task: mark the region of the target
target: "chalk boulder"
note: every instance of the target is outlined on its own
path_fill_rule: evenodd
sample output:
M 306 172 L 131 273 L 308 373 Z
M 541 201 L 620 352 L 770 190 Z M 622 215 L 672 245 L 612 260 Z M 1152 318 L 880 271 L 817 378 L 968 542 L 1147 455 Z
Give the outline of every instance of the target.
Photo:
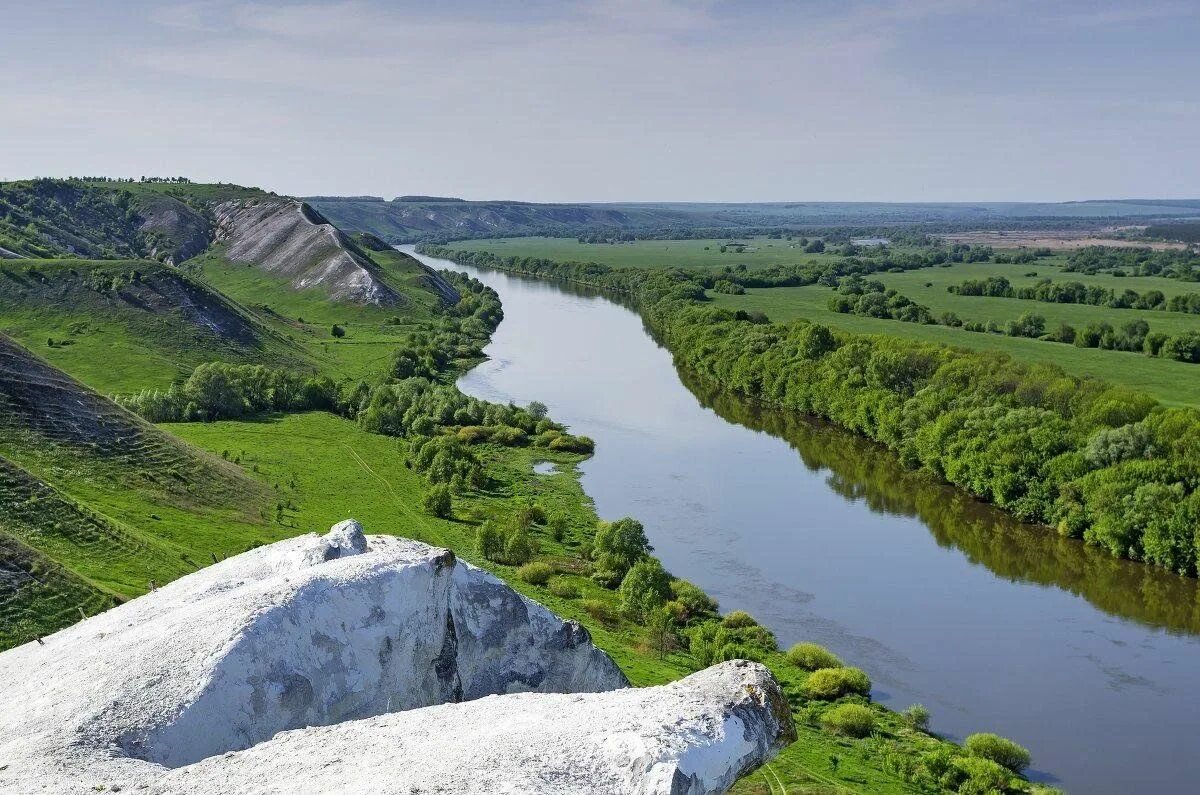
M 0 791 L 90 793 L 101 787 L 166 793 L 471 791 L 476 792 L 718 792 L 771 755 L 792 732 L 785 701 L 767 669 L 749 662 L 726 663 L 664 687 L 635 689 L 580 625 L 560 619 L 480 569 L 457 560 L 451 552 L 397 537 L 367 535 L 351 520 L 325 534 L 298 537 L 238 555 L 37 642 L 0 654 Z

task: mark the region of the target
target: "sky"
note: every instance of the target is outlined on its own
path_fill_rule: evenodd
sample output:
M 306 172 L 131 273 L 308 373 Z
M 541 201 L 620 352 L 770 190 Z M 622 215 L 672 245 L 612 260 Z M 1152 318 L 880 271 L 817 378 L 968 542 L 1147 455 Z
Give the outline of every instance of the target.
M 1124 197 L 1197 198 L 1200 190 L 1200 1 L 964 0 L 522 0 L 336 0 L 322 2 L 0 0 L 0 179 L 76 175 L 175 175 L 252 185 L 294 195 L 438 195 L 554 201 L 1049 201 Z

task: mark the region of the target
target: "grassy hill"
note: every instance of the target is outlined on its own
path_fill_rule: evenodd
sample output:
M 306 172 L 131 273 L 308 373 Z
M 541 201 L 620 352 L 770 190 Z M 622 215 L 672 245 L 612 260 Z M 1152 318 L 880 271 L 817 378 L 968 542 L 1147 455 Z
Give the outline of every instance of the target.
M 26 574 L 4 578 L 0 599 L 14 625 L 42 633 L 79 619 L 61 604 L 78 599 L 85 611 L 146 591 L 150 580 L 164 581 L 191 570 L 203 557 L 237 551 L 271 534 L 264 525 L 270 506 L 270 489 L 230 463 L 200 451 L 145 422 L 23 349 L 9 338 L 0 336 L 0 536 L 12 555 L 0 568 Z
M 218 360 L 312 369 L 306 352 L 257 315 L 177 268 L 150 260 L 57 260 L 13 260 L 0 262 L 0 329 L 23 345 L 97 389 L 110 393 L 145 387 L 165 387 L 204 362 Z

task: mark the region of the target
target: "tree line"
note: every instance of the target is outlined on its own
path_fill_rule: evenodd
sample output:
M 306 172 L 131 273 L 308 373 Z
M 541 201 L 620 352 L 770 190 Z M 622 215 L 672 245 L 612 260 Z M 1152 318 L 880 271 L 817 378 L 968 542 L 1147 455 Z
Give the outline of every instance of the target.
M 1154 290 L 1139 293 L 1131 289 L 1117 290 L 1096 285 L 1087 285 L 1077 281 L 1057 282 L 1045 277 L 1032 286 L 1015 288 L 1005 276 L 991 276 L 984 279 L 965 280 L 957 285 L 948 285 L 947 291 L 958 295 L 1015 298 L 1050 303 L 1095 305 L 1116 309 L 1137 309 L 1200 314 L 1200 293 L 1190 292 L 1167 297 L 1162 291 Z
M 1159 276 L 1187 281 L 1200 281 L 1200 252 L 1186 249 L 1174 249 L 1157 251 L 1149 248 L 1122 248 L 1094 246 L 1076 250 L 1069 254 L 1064 269 L 1069 272 L 1080 272 L 1092 274 L 1106 272 L 1116 276 Z

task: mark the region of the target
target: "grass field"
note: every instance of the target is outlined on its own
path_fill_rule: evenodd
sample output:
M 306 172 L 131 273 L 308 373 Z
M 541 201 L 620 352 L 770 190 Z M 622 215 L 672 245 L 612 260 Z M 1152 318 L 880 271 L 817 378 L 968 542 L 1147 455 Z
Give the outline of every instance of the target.
M 1200 369 L 1196 365 L 1134 353 L 1077 347 L 1033 339 L 967 331 L 940 325 L 925 325 L 832 312 L 827 303 L 834 290 L 820 285 L 791 288 L 751 289 L 741 296 L 712 294 L 716 304 L 732 309 L 759 310 L 776 322 L 804 318 L 853 332 L 881 334 L 979 349 L 1003 351 L 1020 360 L 1057 364 L 1073 374 L 1093 376 L 1148 392 L 1167 404 L 1200 405 Z M 1003 274 L 1018 287 L 1038 279 L 1019 275 L 1033 269 L 1056 280 L 1072 278 L 1078 274 L 1061 274 L 1045 262 L 1034 267 L 1018 265 L 966 264 L 898 273 L 884 273 L 872 275 L 917 302 L 929 306 L 935 315 L 952 310 L 964 321 L 995 321 L 1002 326 L 1027 311 L 1045 317 L 1048 331 L 1065 322 L 1080 329 L 1092 322 L 1107 322 L 1116 327 L 1138 318 L 1148 321 L 1151 330 L 1173 334 L 1200 328 L 1200 316 L 1169 312 L 1110 308 L 1075 304 L 1055 304 L 1012 298 L 995 298 L 957 295 L 946 292 L 946 284 L 958 284 L 964 279 Z M 1128 279 L 1099 275 L 1078 279 L 1111 287 L 1115 283 L 1140 282 L 1133 290 L 1158 289 L 1169 295 L 1195 286 L 1168 279 Z
M 840 259 L 836 254 L 805 254 L 796 241 L 755 237 L 685 240 L 643 240 L 614 244 L 580 243 L 574 238 L 521 237 L 456 241 L 451 245 L 455 250 L 492 252 L 500 256 L 530 256 L 562 261 L 594 262 L 617 267 L 639 267 L 643 268 L 680 267 L 720 268 L 742 264 L 752 269 L 814 261 Z M 745 243 L 744 251 L 738 254 L 733 247 L 734 242 Z M 728 251 L 721 253 L 720 246 L 726 246 Z
M 423 285 L 426 274 L 397 252 L 368 252 L 384 272 L 387 283 L 401 294 L 404 303 L 393 307 L 334 302 L 320 289 L 296 290 L 284 279 L 247 265 L 232 263 L 222 257 L 219 249 L 187 263 L 199 279 L 255 314 L 287 340 L 302 347 L 316 362 L 320 371 L 337 379 L 345 378 L 356 379 L 375 375 L 382 369 L 405 337 L 429 324 L 439 299 Z M 346 331 L 345 337 L 333 338 L 331 331 L 335 323 Z

